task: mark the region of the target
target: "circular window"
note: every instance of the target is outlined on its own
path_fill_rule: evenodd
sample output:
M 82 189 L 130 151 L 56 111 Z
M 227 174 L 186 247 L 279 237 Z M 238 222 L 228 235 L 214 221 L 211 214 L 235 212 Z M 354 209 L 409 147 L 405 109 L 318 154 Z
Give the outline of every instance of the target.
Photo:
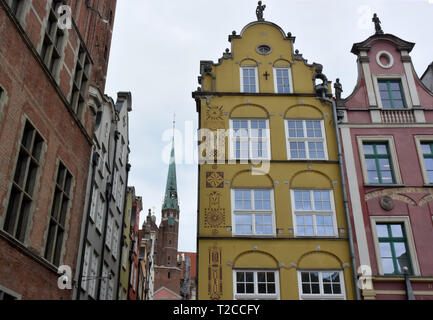
M 387 69 L 392 67 L 394 63 L 393 57 L 392 56 L 389 52 L 385 51 L 381 51 L 377 53 L 376 60 L 379 66 L 380 66 Z
M 266 45 L 261 45 L 257 46 L 256 50 L 259 54 L 266 55 L 271 53 L 271 51 L 272 51 L 270 46 Z

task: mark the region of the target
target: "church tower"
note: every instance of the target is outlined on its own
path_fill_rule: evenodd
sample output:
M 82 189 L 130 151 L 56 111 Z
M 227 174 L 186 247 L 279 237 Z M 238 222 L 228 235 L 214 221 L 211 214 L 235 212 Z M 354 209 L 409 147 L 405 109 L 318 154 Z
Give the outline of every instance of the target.
M 179 209 L 177 187 L 174 141 L 173 137 L 170 159 L 164 202 L 162 208 L 162 216 L 158 234 L 157 253 L 155 271 L 155 297 L 158 298 L 158 290 L 161 295 L 161 298 L 180 298 L 180 287 L 181 269 L 177 262 L 178 244 L 179 218 Z M 168 297 L 165 295 L 172 295 Z

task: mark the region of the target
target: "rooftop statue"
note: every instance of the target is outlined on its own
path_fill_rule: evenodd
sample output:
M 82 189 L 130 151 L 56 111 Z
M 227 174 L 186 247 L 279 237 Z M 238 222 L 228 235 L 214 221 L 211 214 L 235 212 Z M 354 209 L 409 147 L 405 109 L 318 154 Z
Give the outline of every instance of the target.
M 381 22 L 379 18 L 375 12 L 372 20 L 374 22 L 376 31 L 376 34 L 384 34 L 384 33 L 381 26 Z
M 266 7 L 266 5 L 262 5 L 262 1 L 259 1 L 258 4 L 256 11 L 256 13 L 258 21 L 264 21 L 263 14 L 264 11 Z

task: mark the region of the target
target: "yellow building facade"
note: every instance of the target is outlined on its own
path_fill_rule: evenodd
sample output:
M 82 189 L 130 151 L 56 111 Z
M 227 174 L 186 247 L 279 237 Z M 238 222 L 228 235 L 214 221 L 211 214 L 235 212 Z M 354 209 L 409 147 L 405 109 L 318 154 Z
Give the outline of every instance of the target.
M 199 82 L 201 86 L 192 94 L 196 101 L 201 136 L 199 173 L 198 262 L 198 300 L 265 299 L 295 300 L 300 299 L 354 299 L 354 285 L 338 158 L 338 154 L 332 104 L 317 100 L 313 80 L 317 65 L 310 65 L 294 47 L 295 38 L 271 22 L 257 21 L 249 24 L 239 34 L 230 34 L 231 50 L 227 49 L 218 63 L 201 60 Z

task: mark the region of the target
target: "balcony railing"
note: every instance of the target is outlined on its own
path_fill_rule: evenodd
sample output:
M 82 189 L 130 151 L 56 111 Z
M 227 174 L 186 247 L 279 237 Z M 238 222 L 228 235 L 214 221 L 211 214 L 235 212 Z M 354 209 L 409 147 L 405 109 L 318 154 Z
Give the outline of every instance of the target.
M 413 110 L 381 110 L 381 117 L 382 123 L 415 123 L 416 121 L 415 117 L 414 112 Z

